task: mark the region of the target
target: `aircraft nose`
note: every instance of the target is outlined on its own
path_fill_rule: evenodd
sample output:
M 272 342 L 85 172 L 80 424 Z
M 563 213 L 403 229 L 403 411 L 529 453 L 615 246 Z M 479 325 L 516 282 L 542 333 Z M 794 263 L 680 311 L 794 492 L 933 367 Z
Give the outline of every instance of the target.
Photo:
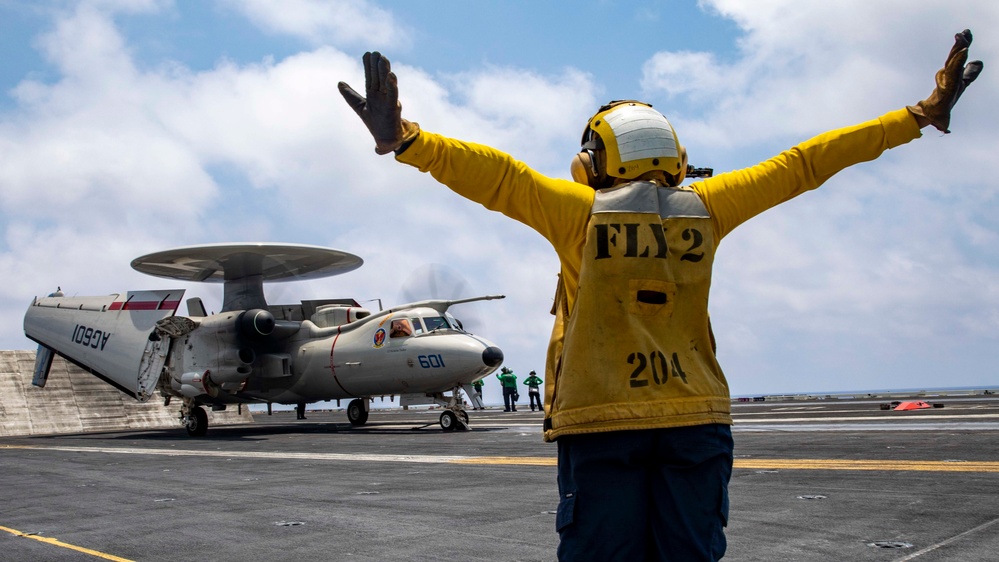
M 491 367 L 496 367 L 503 363 L 504 356 L 499 347 L 491 346 L 485 349 L 482 353 L 482 359 L 485 365 Z

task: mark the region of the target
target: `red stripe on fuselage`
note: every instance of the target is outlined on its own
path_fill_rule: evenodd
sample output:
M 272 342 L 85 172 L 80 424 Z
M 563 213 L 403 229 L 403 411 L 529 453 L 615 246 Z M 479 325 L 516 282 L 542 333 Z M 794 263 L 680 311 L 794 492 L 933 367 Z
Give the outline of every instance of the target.
M 331 372 L 335 378 L 335 368 L 333 362 L 333 355 L 337 340 L 340 334 L 339 329 L 331 344 L 330 357 L 330 364 Z
M 336 375 L 335 370 L 333 359 L 333 355 L 336 344 L 340 334 L 339 327 L 338 331 L 331 345 L 330 356 L 330 364 L 331 372 L 334 382 L 347 394 L 354 397 L 354 394 L 347 390 L 341 383 Z

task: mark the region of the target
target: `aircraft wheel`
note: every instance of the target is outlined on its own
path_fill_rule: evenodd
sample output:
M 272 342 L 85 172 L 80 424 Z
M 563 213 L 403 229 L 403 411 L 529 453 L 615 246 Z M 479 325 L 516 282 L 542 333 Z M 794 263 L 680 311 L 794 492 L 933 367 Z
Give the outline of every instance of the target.
M 189 436 L 196 437 L 204 436 L 207 432 L 208 426 L 208 416 L 206 411 L 200 406 L 195 406 L 192 410 L 186 421 L 186 428 Z
M 456 429 L 459 424 L 458 419 L 454 412 L 447 410 L 441 414 L 440 419 L 440 425 L 444 431 L 452 431 Z
M 364 407 L 364 402 L 360 399 L 354 399 L 348 404 L 347 411 L 347 416 L 352 426 L 360 426 L 365 424 L 368 418 L 369 412 Z
M 467 425 L 469 421 L 469 417 L 466 411 L 464 410 L 459 410 L 458 415 L 463 422 Z

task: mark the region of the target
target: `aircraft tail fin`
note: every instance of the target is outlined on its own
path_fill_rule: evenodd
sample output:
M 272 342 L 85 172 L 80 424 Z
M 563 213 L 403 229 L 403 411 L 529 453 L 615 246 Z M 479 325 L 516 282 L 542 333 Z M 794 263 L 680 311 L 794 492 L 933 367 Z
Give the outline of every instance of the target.
M 187 300 L 188 314 L 191 316 L 200 317 L 204 317 L 208 316 L 202 300 L 198 297 L 192 297 Z
M 174 315 L 183 297 L 184 290 L 162 290 L 158 291 L 132 291 L 124 295 L 118 294 L 90 297 L 73 297 L 53 296 L 35 299 L 24 316 L 24 334 L 40 345 L 36 363 L 33 384 L 43 387 L 51 362 L 43 348 L 61 356 L 94 374 L 132 397 L 144 401 L 151 396 L 157 382 L 159 373 L 150 363 L 149 356 L 156 356 L 165 361 L 164 346 L 170 344 L 155 332 L 156 323 L 162 319 Z

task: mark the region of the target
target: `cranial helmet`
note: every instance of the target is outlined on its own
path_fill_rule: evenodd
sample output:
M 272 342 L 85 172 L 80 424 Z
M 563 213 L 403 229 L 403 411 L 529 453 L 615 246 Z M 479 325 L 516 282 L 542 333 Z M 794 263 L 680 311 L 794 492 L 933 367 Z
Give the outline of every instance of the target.
M 602 107 L 589 121 L 583 133 L 580 152 L 574 157 L 570 167 L 574 180 L 597 189 L 608 187 L 614 183 L 614 178 L 635 179 L 649 171 L 658 170 L 664 172 L 673 185 L 679 185 L 684 179 L 687 167 L 686 151 L 679 142 L 676 134 L 666 117 L 645 103 L 632 100 L 612 102 Z

